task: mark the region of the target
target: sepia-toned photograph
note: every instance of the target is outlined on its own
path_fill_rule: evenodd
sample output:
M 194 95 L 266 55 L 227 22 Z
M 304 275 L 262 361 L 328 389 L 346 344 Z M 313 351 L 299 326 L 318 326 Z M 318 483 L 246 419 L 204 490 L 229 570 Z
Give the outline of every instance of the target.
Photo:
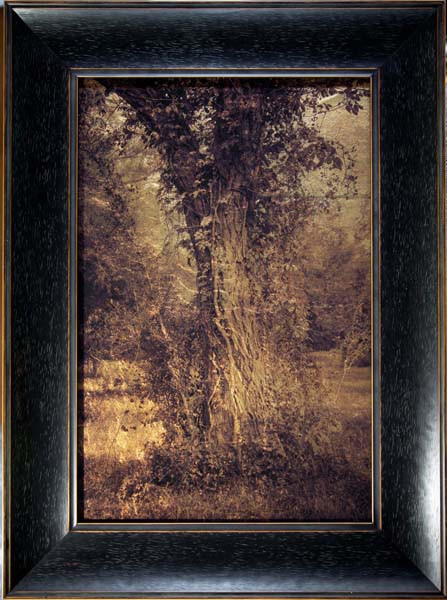
M 77 293 L 77 377 L 78 509 L 80 521 L 219 522 L 370 522 L 372 518 L 372 274 L 371 115 L 370 80 L 366 78 L 141 78 L 80 79 L 78 92 Z

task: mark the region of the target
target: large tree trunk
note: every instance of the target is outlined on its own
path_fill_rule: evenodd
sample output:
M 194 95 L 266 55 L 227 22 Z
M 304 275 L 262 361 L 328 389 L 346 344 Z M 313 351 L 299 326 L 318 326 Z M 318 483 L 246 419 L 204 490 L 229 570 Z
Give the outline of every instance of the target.
M 203 176 L 198 165 L 203 162 L 198 143 L 189 125 L 187 112 L 173 102 L 168 112 L 155 90 L 113 86 L 114 90 L 132 106 L 150 134 L 157 130 L 160 140 L 160 150 L 173 183 L 182 199 L 184 217 L 191 240 L 197 269 L 197 283 L 202 353 L 200 358 L 203 375 L 202 397 L 199 408 L 195 410 L 196 422 L 201 437 L 206 444 L 229 445 L 236 448 L 240 460 L 242 444 L 262 438 L 262 420 L 269 403 L 269 386 L 263 359 L 263 345 L 253 290 L 248 253 L 249 244 L 247 218 L 253 209 L 260 164 L 259 155 L 262 126 L 262 98 L 260 93 L 248 99 L 243 90 L 220 90 L 217 95 L 213 146 L 214 162 L 206 168 L 214 173 L 208 193 L 197 194 L 197 182 Z
M 262 435 L 262 421 L 269 404 L 269 390 L 263 350 L 263 333 L 260 329 L 260 322 L 254 294 L 247 226 L 248 199 L 240 194 L 217 188 L 218 192 L 212 204 L 215 208 L 211 226 L 211 248 L 213 305 L 215 314 L 215 334 L 212 339 L 212 351 L 211 358 L 217 374 L 216 391 L 210 399 L 211 434 L 221 439 L 224 431 L 227 435 L 231 432 L 231 442 L 239 453 L 243 444 L 255 440 L 259 441 Z
M 191 236 L 197 271 L 197 284 L 203 354 L 201 358 L 204 381 L 202 404 L 197 424 L 207 443 L 212 446 L 228 445 L 236 449 L 240 463 L 242 444 L 261 439 L 262 433 L 262 418 L 268 406 L 269 390 L 264 360 L 262 336 L 251 276 L 247 224 L 248 200 L 239 193 L 229 192 L 217 185 L 210 203 L 214 210 L 206 221 L 206 227 L 199 228 L 190 211 L 185 210 L 185 216 Z M 204 237 L 208 242 L 203 244 Z

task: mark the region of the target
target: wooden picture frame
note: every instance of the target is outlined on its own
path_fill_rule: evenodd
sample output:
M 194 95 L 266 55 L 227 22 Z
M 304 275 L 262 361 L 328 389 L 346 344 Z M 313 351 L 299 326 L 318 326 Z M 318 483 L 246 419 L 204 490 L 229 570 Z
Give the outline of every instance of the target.
M 5 274 L 4 399 L 4 596 L 19 598 L 330 597 L 445 597 L 445 509 L 444 162 L 445 0 L 232 1 L 57 1 L 13 0 L 6 3 L 6 97 L 4 255 Z M 122 524 L 79 523 L 76 516 L 76 428 L 74 357 L 76 353 L 74 239 L 76 235 L 76 83 L 79 76 L 276 76 L 336 74 L 370 77 L 373 83 L 373 132 L 374 260 L 376 344 L 375 397 L 375 511 L 373 523 L 367 525 L 194 523 Z

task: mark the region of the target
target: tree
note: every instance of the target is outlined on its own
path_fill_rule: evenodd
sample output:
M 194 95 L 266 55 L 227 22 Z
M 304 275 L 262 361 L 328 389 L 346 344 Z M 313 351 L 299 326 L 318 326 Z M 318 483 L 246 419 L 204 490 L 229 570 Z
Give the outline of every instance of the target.
M 160 278 L 151 248 L 139 246 L 135 237 L 135 224 L 130 209 L 132 182 L 124 182 L 116 167 L 116 156 L 122 140 L 113 119 L 118 107 L 112 109 L 106 105 L 103 89 L 93 84 L 80 87 L 79 142 L 79 233 L 78 246 L 79 274 L 78 305 L 81 342 L 80 351 L 88 357 L 90 364 L 97 364 L 99 360 L 137 359 L 139 350 L 139 340 L 144 306 L 155 300 L 155 281 Z
M 265 368 L 270 335 L 276 335 L 282 342 L 287 335 L 272 316 L 278 312 L 294 322 L 293 331 L 305 333 L 307 321 L 305 299 L 277 293 L 278 284 L 293 292 L 301 276 L 296 239 L 303 222 L 315 211 L 324 209 L 341 185 L 352 191 L 355 186 L 351 156 L 339 143 L 322 138 L 317 127 L 318 116 L 333 109 L 332 95 L 349 112 L 357 114 L 361 107 L 360 100 L 367 91 L 354 85 L 335 81 L 332 85 L 286 80 L 223 79 L 217 80 L 113 80 L 103 81 L 109 94 L 114 92 L 128 104 L 127 136 L 142 128 L 146 146 L 157 150 L 161 161 L 162 177 L 161 205 L 167 210 L 177 210 L 185 221 L 185 238 L 196 266 L 198 319 L 197 334 L 199 339 L 201 374 L 195 397 L 189 400 L 197 405 L 195 425 L 204 444 L 228 444 L 237 449 L 239 463 L 243 444 L 248 442 L 267 443 L 268 416 L 275 412 L 274 375 Z M 324 197 L 314 198 L 305 184 L 309 174 L 318 172 L 327 183 Z M 272 254 L 271 239 L 279 237 L 281 241 Z M 298 334 L 295 350 L 301 340 Z

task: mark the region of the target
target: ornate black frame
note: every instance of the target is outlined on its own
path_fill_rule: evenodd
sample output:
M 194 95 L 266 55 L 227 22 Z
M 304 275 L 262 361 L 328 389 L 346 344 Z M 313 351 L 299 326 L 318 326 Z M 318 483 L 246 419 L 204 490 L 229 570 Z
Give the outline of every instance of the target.
M 5 310 L 4 535 L 5 595 L 22 598 L 223 597 L 424 597 L 445 595 L 445 520 L 444 151 L 444 78 L 445 0 L 232 1 L 178 0 L 124 2 L 10 0 L 6 5 L 7 56 L 5 208 Z M 212 527 L 205 525 L 105 528 L 78 524 L 70 509 L 72 454 L 70 450 L 70 355 L 74 353 L 70 308 L 73 304 L 72 252 L 76 162 L 70 154 L 75 134 L 70 112 L 77 76 L 99 72 L 103 74 L 266 74 L 287 70 L 296 74 L 329 71 L 370 75 L 375 83 L 375 108 L 378 116 L 374 137 L 379 154 L 373 182 L 380 200 L 380 255 L 375 259 L 376 280 L 380 279 L 380 376 L 376 381 L 381 401 L 381 514 L 376 515 L 374 528 L 363 530 L 316 527 Z

